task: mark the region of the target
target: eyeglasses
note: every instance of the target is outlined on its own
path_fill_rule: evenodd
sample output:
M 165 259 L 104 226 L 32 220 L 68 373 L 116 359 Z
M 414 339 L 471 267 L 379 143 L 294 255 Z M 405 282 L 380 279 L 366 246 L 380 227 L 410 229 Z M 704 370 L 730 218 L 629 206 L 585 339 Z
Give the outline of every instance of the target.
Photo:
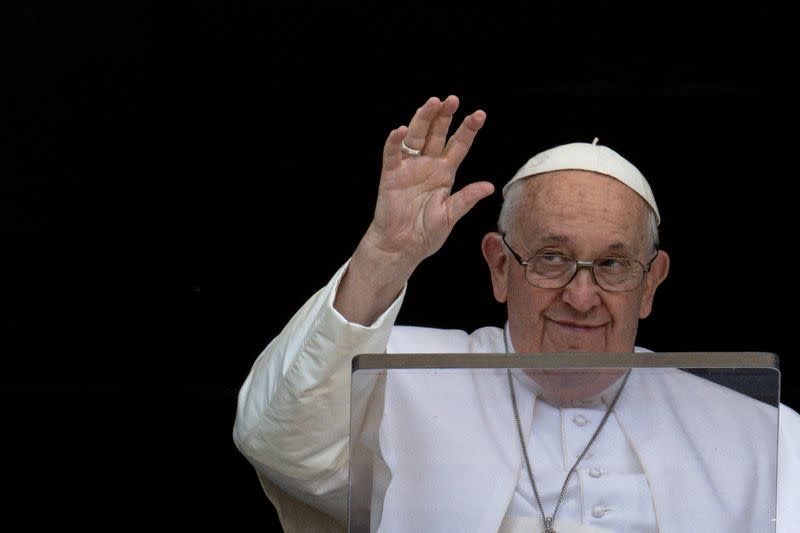
M 564 287 L 573 280 L 579 269 L 586 268 L 590 270 L 594 282 L 603 289 L 610 292 L 622 292 L 631 291 L 639 287 L 650 270 L 657 254 L 645 265 L 634 259 L 622 257 L 601 257 L 591 261 L 580 261 L 568 256 L 552 253 L 541 253 L 525 259 L 512 249 L 503 232 L 502 240 L 525 271 L 525 277 L 529 284 L 535 287 L 549 289 L 556 289 Z

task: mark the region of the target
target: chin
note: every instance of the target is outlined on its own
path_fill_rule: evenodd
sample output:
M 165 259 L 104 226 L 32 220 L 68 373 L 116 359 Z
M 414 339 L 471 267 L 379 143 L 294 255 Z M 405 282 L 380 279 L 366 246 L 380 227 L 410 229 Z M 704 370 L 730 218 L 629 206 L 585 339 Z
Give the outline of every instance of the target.
M 562 343 L 558 343 L 552 348 L 549 347 L 542 351 L 549 353 L 604 353 L 609 351 L 606 343 L 596 343 L 576 341 L 569 341 Z
M 601 369 L 558 369 L 538 370 L 528 369 L 524 370 L 525 374 L 534 381 L 550 396 L 560 402 L 567 402 L 589 398 L 601 393 L 616 381 L 619 377 L 625 373 L 625 369 L 605 368 Z

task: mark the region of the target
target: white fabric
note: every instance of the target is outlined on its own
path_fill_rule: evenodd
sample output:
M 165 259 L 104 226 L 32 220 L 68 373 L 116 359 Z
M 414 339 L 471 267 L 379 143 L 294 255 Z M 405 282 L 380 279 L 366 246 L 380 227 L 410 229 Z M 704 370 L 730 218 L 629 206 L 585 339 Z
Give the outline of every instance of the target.
M 402 295 L 371 328 L 348 323 L 331 306 L 344 266 L 324 289 L 311 298 L 258 358 L 240 392 L 233 437 L 238 447 L 260 473 L 291 494 L 346 524 L 347 510 L 350 364 L 353 354 L 391 352 L 502 352 L 501 329 L 485 327 L 473 333 L 392 326 L 402 302 Z M 521 454 L 515 453 L 513 417 L 498 417 L 491 406 L 508 405 L 506 375 L 469 382 L 462 374 L 446 387 L 426 388 L 423 380 L 391 376 L 377 388 L 387 399 L 385 412 L 375 412 L 356 404 L 352 416 L 365 421 L 360 430 L 365 440 L 378 439 L 391 475 L 379 474 L 376 479 L 388 484 L 382 526 L 388 531 L 431 531 L 430 514 L 404 518 L 396 513 L 396 494 L 411 498 L 407 502 L 420 509 L 437 505 L 459 511 L 446 531 L 498 531 L 521 472 Z M 658 526 L 660 532 L 707 531 L 771 531 L 769 524 L 751 523 L 768 505 L 769 487 L 760 486 L 773 466 L 764 462 L 757 436 L 768 416 L 756 417 L 746 435 L 736 420 L 758 411 L 751 399 L 732 400 L 724 393 L 701 410 L 697 408 L 710 384 L 686 374 L 677 388 L 664 380 L 632 375 L 617 406 L 617 419 L 641 462 L 652 489 Z M 783 406 L 781 412 L 778 532 L 790 533 L 800 521 L 796 487 L 800 486 L 800 415 Z M 401 468 L 410 458 L 403 448 L 441 458 L 443 449 L 455 459 L 486 458 L 477 470 L 466 471 L 456 490 L 442 492 L 416 482 L 412 470 Z M 422 407 L 435 404 L 453 415 L 451 438 L 430 442 L 415 419 L 423 416 L 424 411 L 406 406 Z M 725 457 L 729 462 L 722 471 L 709 471 L 705 453 Z M 520 399 L 520 414 L 529 421 L 533 401 Z M 689 477 L 675 475 L 675 465 L 689 465 Z M 453 494 L 455 501 L 441 501 L 441 494 Z M 746 453 L 739 454 L 735 445 L 746 445 Z M 503 435 L 492 441 L 488 435 Z
M 641 462 L 652 491 L 659 531 L 772 531 L 775 495 L 775 445 L 776 409 L 689 374 L 669 369 L 657 372 L 634 370 L 615 408 L 617 418 Z M 510 411 L 505 370 L 492 375 L 488 372 L 394 372 L 387 377 L 384 417 L 380 429 L 380 447 L 392 477 L 386 493 L 380 531 L 497 531 L 517 483 L 522 462 L 513 416 L 497 416 Z M 521 420 L 531 420 L 532 399 L 518 398 Z
M 547 172 L 562 170 L 585 170 L 600 173 L 615 178 L 628 186 L 643 198 L 650 206 L 654 212 L 657 224 L 660 223 L 660 215 L 650 186 L 644 176 L 634 165 L 610 148 L 596 144 L 597 139 L 592 143 L 572 143 L 558 146 L 544 151 L 530 158 L 507 183 L 502 190 L 504 199 L 512 184 L 523 179 Z
M 611 531 L 656 532 L 655 517 L 650 490 L 641 465 L 619 424 L 612 413 L 573 475 L 564 498 L 559 507 L 555 522 L 557 531 L 565 530 L 565 524 L 595 524 Z M 581 407 L 552 405 L 540 398 L 535 401 L 530 433 L 525 436 L 534 475 L 545 512 L 551 516 L 569 471 L 599 425 L 611 400 Z M 537 518 L 541 522 L 541 516 L 524 463 L 506 516 Z M 537 394 L 531 380 L 521 372 L 515 372 L 516 396 Z M 535 428 L 559 428 L 554 431 L 536 431 Z M 504 530 L 501 525 L 500 533 L 514 530 Z
M 542 533 L 544 529 L 541 519 L 535 519 L 528 517 L 524 517 L 506 516 L 497 533 Z M 617 530 L 592 526 L 585 524 L 581 524 L 568 520 L 558 520 L 557 533 L 617 533 Z

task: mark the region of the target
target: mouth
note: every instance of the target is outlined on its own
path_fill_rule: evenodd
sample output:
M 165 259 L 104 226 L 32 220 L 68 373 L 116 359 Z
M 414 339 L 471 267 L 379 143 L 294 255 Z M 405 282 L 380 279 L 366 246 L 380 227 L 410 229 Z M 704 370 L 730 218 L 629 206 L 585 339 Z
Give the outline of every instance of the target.
M 583 333 L 592 332 L 598 330 L 604 326 L 601 324 L 591 324 L 569 321 L 561 320 L 557 320 L 551 319 L 551 321 L 560 327 L 577 333 Z
M 546 348 L 553 351 L 572 352 L 578 351 L 585 352 L 602 352 L 607 350 L 607 331 L 608 323 L 598 323 L 597 319 L 591 321 L 584 320 L 549 318 L 550 327 L 545 326 Z

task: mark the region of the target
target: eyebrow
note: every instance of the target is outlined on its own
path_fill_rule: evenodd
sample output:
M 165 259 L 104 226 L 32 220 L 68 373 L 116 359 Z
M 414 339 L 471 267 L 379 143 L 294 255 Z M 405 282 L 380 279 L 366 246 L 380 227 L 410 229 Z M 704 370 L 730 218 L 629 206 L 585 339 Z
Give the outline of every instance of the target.
M 558 244 L 563 245 L 570 242 L 570 238 L 564 235 L 550 233 L 552 234 L 545 234 L 536 242 L 537 246 L 541 246 L 551 244 Z M 618 251 L 630 251 L 630 246 L 620 241 L 616 241 L 607 245 L 607 249 Z M 529 248 L 533 250 L 533 247 Z
M 541 239 L 541 243 L 556 243 L 561 244 L 569 242 L 569 238 L 565 236 L 561 235 L 551 234 L 545 234 Z

